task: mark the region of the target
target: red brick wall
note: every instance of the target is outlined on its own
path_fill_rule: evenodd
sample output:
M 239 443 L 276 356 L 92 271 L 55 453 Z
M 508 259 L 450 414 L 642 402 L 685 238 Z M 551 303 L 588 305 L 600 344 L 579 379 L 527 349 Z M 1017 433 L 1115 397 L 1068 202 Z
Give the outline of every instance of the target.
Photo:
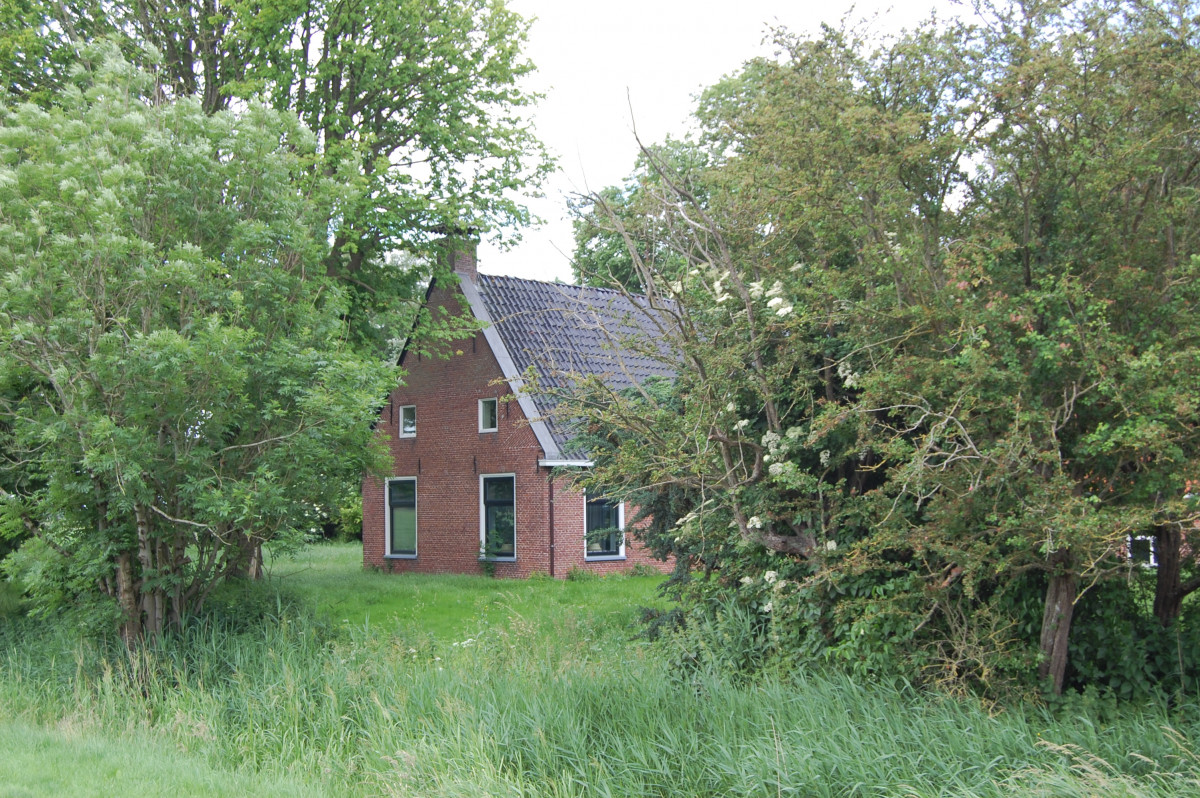
M 386 439 L 392 456 L 391 476 L 417 478 L 417 557 L 412 559 L 385 557 L 386 501 L 384 478 L 366 477 L 363 483 L 363 540 L 365 565 L 395 572 L 480 573 L 479 552 L 480 522 L 480 474 L 514 474 L 516 494 L 516 562 L 495 562 L 495 574 L 500 577 L 525 577 L 537 572 L 564 577 L 572 565 L 602 572 L 626 569 L 641 561 L 665 568 L 627 540 L 625 560 L 587 563 L 584 556 L 584 497 L 569 490 L 561 478 L 553 487 L 555 556 L 551 564 L 549 511 L 552 491 L 549 470 L 536 464 L 543 454 L 517 402 L 502 400 L 512 395 L 505 383 L 491 384 L 502 377 L 501 369 L 481 333 L 443 348 L 447 358 L 407 355 L 403 364 L 407 372 L 403 385 L 392 392 L 375 431 Z M 478 432 L 478 400 L 498 397 L 498 432 Z M 416 436 L 399 438 L 400 406 L 416 406 Z M 430 296 L 430 304 L 458 308 L 457 298 L 439 288 Z
M 554 495 L 555 505 L 555 556 L 556 576 L 564 576 L 573 567 L 604 573 L 617 572 L 627 570 L 637 564 L 647 565 L 663 572 L 669 572 L 674 564 L 656 559 L 633 539 L 632 530 L 628 528 L 625 540 L 625 558 L 621 560 L 587 560 L 585 545 L 585 495 L 570 488 L 568 479 L 560 478 L 555 481 Z M 637 508 L 626 504 L 623 517 L 627 523 L 636 516 Z

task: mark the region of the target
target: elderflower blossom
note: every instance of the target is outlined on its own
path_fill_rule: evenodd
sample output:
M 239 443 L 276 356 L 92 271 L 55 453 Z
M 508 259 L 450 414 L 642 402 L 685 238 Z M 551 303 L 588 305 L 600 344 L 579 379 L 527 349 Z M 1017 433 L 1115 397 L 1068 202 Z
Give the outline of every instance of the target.
M 826 542 L 825 547 L 828 551 L 835 551 L 838 545 L 836 540 L 831 539 Z
M 858 385 L 861 375 L 854 372 L 846 362 L 842 361 L 838 365 L 837 371 L 838 375 L 843 381 L 846 387 L 852 388 Z
M 757 299 L 762 297 L 764 291 L 762 281 L 754 281 L 749 284 L 748 291 L 751 297 Z
M 768 584 L 772 584 L 777 580 L 778 576 L 778 572 L 773 570 L 769 570 L 764 573 L 763 577 L 764 581 Z
M 737 421 L 734 426 L 736 430 L 741 430 L 748 426 L 751 423 L 749 419 L 742 419 Z
M 784 317 L 792 313 L 795 308 L 791 305 L 786 305 L 776 310 L 776 315 L 780 317 Z
M 806 268 L 806 264 L 802 262 L 797 262 L 788 270 L 791 272 L 797 272 L 802 270 Z
M 775 296 L 766 303 L 769 308 L 775 308 L 783 304 L 786 301 L 781 297 Z
M 760 529 L 763 527 L 763 523 L 761 519 L 757 516 L 752 516 L 747 522 L 747 527 L 751 529 Z
M 747 575 L 748 576 L 744 576 L 739 580 L 742 585 L 747 585 L 753 583 L 753 578 Z
M 735 412 L 737 408 L 735 402 L 731 401 L 727 404 L 726 409 L 729 412 Z
M 783 286 L 780 281 L 776 280 L 771 287 L 766 293 L 767 296 L 772 297 L 778 297 L 783 291 Z
M 765 613 L 771 613 L 773 609 L 773 601 L 769 601 L 762 606 L 762 611 Z
M 769 465 L 768 472 L 770 476 L 777 477 L 781 476 L 785 472 L 785 467 L 783 463 L 774 463 L 774 462 Z

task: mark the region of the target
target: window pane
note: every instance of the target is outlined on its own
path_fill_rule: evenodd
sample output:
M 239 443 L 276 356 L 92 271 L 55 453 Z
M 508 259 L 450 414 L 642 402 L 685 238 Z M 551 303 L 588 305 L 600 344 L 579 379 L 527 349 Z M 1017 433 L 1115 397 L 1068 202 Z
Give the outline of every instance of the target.
M 499 478 L 487 478 L 484 480 L 485 490 L 485 502 L 499 501 L 512 503 L 514 495 L 513 477 L 501 477 Z
M 394 507 L 392 511 L 392 554 L 416 554 L 416 507 Z
M 491 553 L 501 556 L 512 555 L 514 551 L 515 535 L 515 513 L 513 507 L 495 506 L 487 507 L 487 547 Z
M 588 555 L 619 555 L 623 535 L 619 528 L 620 524 L 619 503 L 610 502 L 605 499 L 595 499 L 587 501 L 586 510 L 586 550 Z
M 489 430 L 497 428 L 497 401 L 494 399 L 486 399 L 481 401 L 481 429 Z
M 392 505 L 402 504 L 404 503 L 411 504 L 415 503 L 416 489 L 416 484 L 415 480 L 398 480 L 389 482 L 389 500 Z
M 401 408 L 401 433 L 407 435 L 415 434 L 416 430 L 416 411 L 415 406 L 407 406 Z

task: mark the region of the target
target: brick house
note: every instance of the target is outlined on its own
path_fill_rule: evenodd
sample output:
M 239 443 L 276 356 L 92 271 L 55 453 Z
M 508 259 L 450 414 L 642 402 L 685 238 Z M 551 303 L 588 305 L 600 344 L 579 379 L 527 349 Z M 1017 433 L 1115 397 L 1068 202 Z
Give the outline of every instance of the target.
M 376 433 L 387 438 L 392 460 L 389 477 L 363 479 L 363 538 L 365 566 L 396 572 L 481 573 L 486 562 L 498 577 L 525 577 L 538 572 L 562 579 L 572 567 L 610 573 L 642 563 L 667 571 L 668 564 L 654 559 L 621 529 L 633 512 L 617 502 L 577 492 L 556 469 L 587 468 L 591 462 L 569 448 L 570 435 L 552 418 L 552 399 L 522 391 L 522 375 L 533 368 L 541 385 L 558 388 L 567 373 L 600 375 L 617 388 L 654 376 L 669 377 L 672 371 L 655 359 L 637 356 L 615 342 L 630 334 L 652 335 L 645 305 L 618 292 L 478 274 L 473 245 L 451 253 L 458 285 L 432 285 L 425 302 L 432 312 L 469 313 L 485 325 L 480 332 L 445 346 L 436 358 L 406 348 L 400 359 L 407 375 L 381 411 Z

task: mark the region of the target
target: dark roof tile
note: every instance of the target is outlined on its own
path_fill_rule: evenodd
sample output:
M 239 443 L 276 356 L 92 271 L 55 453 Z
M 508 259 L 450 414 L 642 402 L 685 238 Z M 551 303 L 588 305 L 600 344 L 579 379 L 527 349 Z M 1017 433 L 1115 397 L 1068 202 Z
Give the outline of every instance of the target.
M 568 387 L 574 375 L 597 376 L 618 390 L 653 377 L 669 378 L 674 374 L 658 325 L 659 315 L 643 297 L 626 295 L 618 291 L 480 274 L 477 285 L 483 303 L 519 374 L 532 368 L 542 386 L 551 391 Z M 553 395 L 537 394 L 533 398 L 539 412 L 549 419 L 551 431 L 560 445 L 572 436 L 553 421 Z

